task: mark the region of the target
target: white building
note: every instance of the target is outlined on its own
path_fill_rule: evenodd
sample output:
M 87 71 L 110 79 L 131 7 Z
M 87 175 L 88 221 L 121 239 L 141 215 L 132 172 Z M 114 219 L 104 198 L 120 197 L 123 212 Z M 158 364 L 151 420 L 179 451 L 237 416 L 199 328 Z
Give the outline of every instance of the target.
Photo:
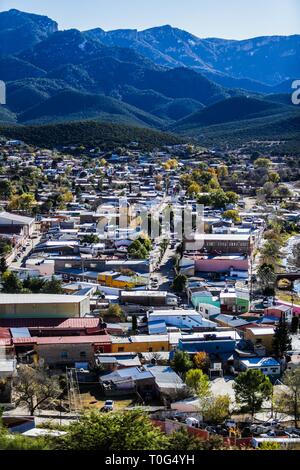
M 175 309 L 173 310 L 169 309 L 167 310 L 155 310 L 148 313 L 148 321 L 164 321 L 167 326 L 173 326 L 179 328 L 187 329 L 191 329 L 194 327 L 215 328 L 216 324 L 213 322 L 206 319 L 199 313 L 193 309 Z

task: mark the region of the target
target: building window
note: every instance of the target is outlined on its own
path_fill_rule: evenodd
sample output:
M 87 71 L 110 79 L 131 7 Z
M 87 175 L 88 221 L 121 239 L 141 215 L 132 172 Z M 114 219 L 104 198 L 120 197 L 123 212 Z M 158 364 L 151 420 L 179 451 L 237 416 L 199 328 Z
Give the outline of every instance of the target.
M 86 352 L 85 351 L 81 351 L 80 354 L 80 358 L 83 358 L 81 359 L 86 358 Z
M 118 347 L 118 352 L 124 352 L 124 347 Z
M 64 351 L 62 352 L 61 353 L 61 359 L 68 359 L 68 352 Z
M 151 347 L 149 347 L 149 352 L 153 352 L 153 348 Z
M 163 347 L 162 346 L 161 351 L 164 351 L 166 349 Z

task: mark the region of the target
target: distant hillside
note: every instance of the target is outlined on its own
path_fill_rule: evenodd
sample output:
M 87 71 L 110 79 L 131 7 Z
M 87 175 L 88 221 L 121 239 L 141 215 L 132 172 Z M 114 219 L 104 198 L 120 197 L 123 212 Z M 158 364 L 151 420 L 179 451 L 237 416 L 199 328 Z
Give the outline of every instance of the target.
M 113 148 L 127 144 L 133 141 L 139 142 L 141 148 L 148 150 L 165 145 L 172 145 L 180 143 L 182 140 L 174 135 L 160 132 L 144 128 L 130 126 L 96 122 L 92 121 L 90 122 L 87 121 L 83 122 L 74 122 L 54 125 L 36 126 L 0 126 L 0 134 L 9 138 L 20 139 L 30 144 L 45 147 L 53 147 L 80 144 L 88 147 Z
M 300 156 L 300 112 L 292 111 L 289 113 L 280 113 L 276 115 L 249 120 L 238 121 L 222 124 L 196 128 L 188 131 L 189 137 L 194 137 L 203 145 L 226 149 L 235 148 L 238 146 L 247 146 L 251 141 L 251 147 L 256 142 L 258 146 L 264 147 L 265 146 L 270 150 L 271 145 L 277 153 L 281 148 L 283 155 L 288 153 Z M 282 142 L 280 145 L 277 144 L 278 140 Z M 267 144 L 268 140 L 271 143 Z
M 179 130 L 187 129 L 192 129 L 196 127 L 202 127 L 225 123 L 235 121 L 240 121 L 248 119 L 254 119 L 258 117 L 267 116 L 287 111 L 286 107 L 282 104 L 260 99 L 249 98 L 245 96 L 228 99 L 217 103 L 187 117 L 176 123 L 177 124 L 173 127 Z
M 27 123 L 31 123 L 35 121 L 39 123 L 46 122 L 54 122 L 69 121 L 98 119 L 99 120 L 111 120 L 112 116 L 118 123 L 118 117 L 125 118 L 133 124 L 137 124 L 145 126 L 158 127 L 163 126 L 163 121 L 139 109 L 109 97 L 98 95 L 88 94 L 74 91 L 61 92 L 23 113 L 19 117 L 19 122 Z
M 44 77 L 47 73 L 31 64 L 16 57 L 10 56 L 6 57 L 0 57 L 1 80 L 4 80 L 5 82 L 25 79 L 30 78 L 35 78 Z
M 206 107 L 198 101 L 188 98 L 178 98 L 157 108 L 151 111 L 156 115 L 166 119 L 170 119 L 174 121 L 177 121 Z

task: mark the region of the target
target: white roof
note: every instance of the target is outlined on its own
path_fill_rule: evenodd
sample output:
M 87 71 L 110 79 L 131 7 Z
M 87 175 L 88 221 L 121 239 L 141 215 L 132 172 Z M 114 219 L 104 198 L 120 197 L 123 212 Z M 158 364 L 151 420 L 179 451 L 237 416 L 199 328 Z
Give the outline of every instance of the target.
M 234 241 L 248 241 L 250 237 L 250 234 L 237 234 L 232 233 L 228 234 L 195 234 L 194 240 L 201 240 L 214 241 L 221 240 L 227 241 L 225 240 Z
M 47 294 L 0 294 L 0 305 L 15 304 L 44 304 L 67 303 L 65 304 L 74 303 L 79 303 L 86 298 L 86 296 L 74 295 L 69 295 Z
M 22 216 L 4 211 L 0 212 L 0 219 L 3 218 L 11 221 L 12 220 L 17 222 L 20 224 L 25 224 L 23 225 L 31 224 L 33 223 L 35 219 L 30 217 Z
M 229 337 L 236 340 L 240 340 L 241 338 L 239 334 L 238 334 L 236 330 L 231 330 L 229 331 L 223 331 L 203 332 L 198 332 L 191 334 L 184 335 L 183 334 L 182 339 L 191 339 L 195 338 L 204 339 L 205 336 L 213 334 L 214 335 L 218 338 Z
M 267 335 L 274 334 L 274 327 L 267 327 L 263 328 L 257 327 L 253 327 L 255 328 L 249 328 L 247 329 L 253 333 L 253 335 L 259 335 L 257 336 L 263 335 Z
M 193 309 L 179 309 L 171 310 L 173 309 L 168 309 L 166 310 L 158 310 L 154 311 L 149 314 L 149 317 L 153 317 L 170 316 L 196 316 L 198 317 L 203 316 L 200 313 Z
M 169 338 L 168 335 L 136 335 L 138 336 L 124 337 L 112 337 L 112 343 L 129 343 L 148 342 L 168 342 Z

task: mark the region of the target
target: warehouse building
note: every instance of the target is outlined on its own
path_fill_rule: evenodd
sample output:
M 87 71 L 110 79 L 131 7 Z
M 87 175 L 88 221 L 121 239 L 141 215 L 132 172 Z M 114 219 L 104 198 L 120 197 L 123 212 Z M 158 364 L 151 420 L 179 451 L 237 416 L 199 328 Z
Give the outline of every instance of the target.
M 90 313 L 90 300 L 88 295 L 71 295 L 37 294 L 0 294 L 0 319 L 7 318 L 35 318 L 50 317 L 59 318 L 82 317 Z

